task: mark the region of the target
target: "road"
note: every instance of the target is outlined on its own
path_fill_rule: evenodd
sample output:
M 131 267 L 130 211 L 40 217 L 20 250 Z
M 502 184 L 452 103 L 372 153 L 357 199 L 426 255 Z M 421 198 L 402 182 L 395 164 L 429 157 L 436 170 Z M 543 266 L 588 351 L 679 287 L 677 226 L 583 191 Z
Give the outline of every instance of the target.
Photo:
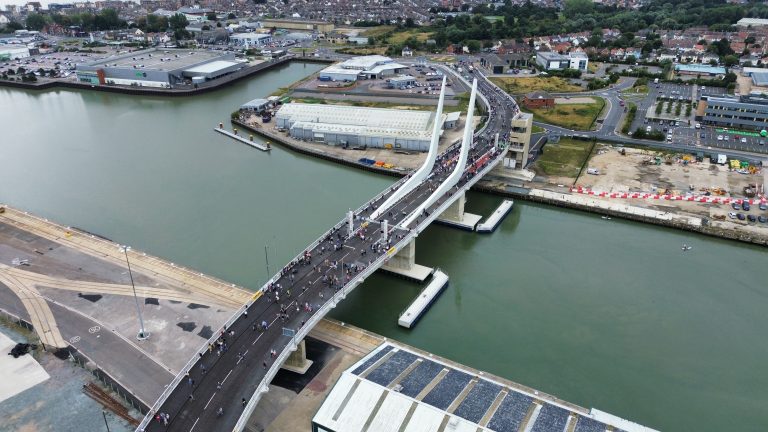
M 233 430 L 246 409 L 246 405 L 262 385 L 262 381 L 274 375 L 280 365 L 280 357 L 287 354 L 293 344 L 292 337 L 283 335 L 300 330 L 322 310 L 337 302 L 349 286 L 354 287 L 355 277 L 383 264 L 389 249 L 398 250 L 406 245 L 414 234 L 425 228 L 438 209 L 467 186 L 467 182 L 476 180 L 475 172 L 488 167 L 492 155 L 497 163 L 500 154 L 491 141 L 498 131 L 501 136 L 518 108 L 511 98 L 480 76 L 477 90 L 490 102 L 489 115 L 484 129 L 476 136 L 466 169 L 459 183 L 407 227 L 397 225 L 412 213 L 451 172 L 458 158 L 459 146 L 453 145 L 440 155 L 429 178 L 398 202 L 379 219 L 371 220 L 367 217 L 397 189 L 395 185 L 367 203 L 355 213 L 354 236 L 347 238 L 347 227 L 343 222 L 338 224 L 289 263 L 266 285 L 264 292 L 219 335 L 226 348 L 220 351 L 213 345 L 210 350 L 203 349 L 189 370 L 188 376 L 179 375 L 155 408 L 156 412 L 167 414 L 169 418 L 167 427 L 162 420 L 142 423 L 145 431 L 194 431 Z M 382 226 L 386 218 L 388 225 L 387 242 L 382 237 Z M 266 329 L 257 328 L 266 322 Z

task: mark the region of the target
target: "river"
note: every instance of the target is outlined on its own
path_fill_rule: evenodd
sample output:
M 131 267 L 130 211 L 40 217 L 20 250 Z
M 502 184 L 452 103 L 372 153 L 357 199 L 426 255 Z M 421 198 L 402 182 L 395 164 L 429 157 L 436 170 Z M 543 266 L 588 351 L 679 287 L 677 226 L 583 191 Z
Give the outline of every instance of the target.
M 763 248 L 620 220 L 607 221 L 589 214 L 517 201 L 511 214 L 493 235 L 480 235 L 434 225 L 417 239 L 417 262 L 443 269 L 451 278 L 449 286 L 425 317 L 410 331 L 397 327 L 397 316 L 422 287 L 391 276 L 375 274 L 332 313 L 333 317 L 535 388 L 586 407 L 594 407 L 660 430 L 688 431 L 763 431 L 768 420 L 768 342 L 768 283 L 764 282 L 768 252 Z M 70 90 L 40 92 L 0 89 L 0 201 L 66 224 L 70 224 L 245 286 L 256 288 L 277 269 L 340 218 L 394 181 L 387 178 L 299 155 L 273 145 L 272 153 L 259 152 L 211 130 L 243 102 L 266 95 L 319 69 L 321 65 L 293 63 L 221 90 L 188 98 L 144 97 Z M 487 216 L 499 202 L 499 198 L 471 192 L 467 209 Z M 690 252 L 681 252 L 683 242 L 694 246 Z

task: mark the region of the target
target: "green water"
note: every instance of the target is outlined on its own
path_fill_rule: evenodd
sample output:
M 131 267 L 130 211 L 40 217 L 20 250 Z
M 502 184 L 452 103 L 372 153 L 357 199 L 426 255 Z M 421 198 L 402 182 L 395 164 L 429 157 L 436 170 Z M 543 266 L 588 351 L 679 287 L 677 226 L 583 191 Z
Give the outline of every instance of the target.
M 483 236 L 434 225 L 418 238 L 417 262 L 443 269 L 451 278 L 449 287 L 413 331 L 397 327 L 397 316 L 422 287 L 390 276 L 374 275 L 333 312 L 334 317 L 585 406 L 595 407 L 657 429 L 676 431 L 764 431 L 768 422 L 768 342 L 768 283 L 764 282 L 768 251 L 760 248 L 619 220 L 606 221 L 588 214 L 517 202 L 512 213 L 495 233 Z M 273 272 L 351 209 L 391 184 L 393 180 L 291 153 L 277 146 L 267 155 L 211 131 L 244 101 L 264 96 L 320 68 L 316 65 L 293 64 L 225 89 L 198 97 L 169 99 L 69 91 L 29 92 L 0 89 L 0 201 L 98 234 L 240 284 L 256 288 L 266 279 L 265 244 Z M 470 193 L 468 209 L 487 216 L 499 202 L 500 198 Z M 682 253 L 682 243 L 693 245 L 693 251 Z

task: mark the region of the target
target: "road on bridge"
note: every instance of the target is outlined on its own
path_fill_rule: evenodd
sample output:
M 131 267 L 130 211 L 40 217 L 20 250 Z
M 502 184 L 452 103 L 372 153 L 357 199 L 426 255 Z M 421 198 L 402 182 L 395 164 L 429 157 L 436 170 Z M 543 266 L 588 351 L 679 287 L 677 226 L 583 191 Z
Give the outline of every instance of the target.
M 280 354 L 294 346 L 294 341 L 287 335 L 299 330 L 326 305 L 341 300 L 337 294 L 350 280 L 373 264 L 378 265 L 394 244 L 397 250 L 410 241 L 409 232 L 426 228 L 427 217 L 458 192 L 462 191 L 477 172 L 498 159 L 499 154 L 493 139 L 497 133 L 502 135 L 518 109 L 513 99 L 479 76 L 478 89 L 490 105 L 486 127 L 477 135 L 470 152 L 467 167 L 459 183 L 406 228 L 397 225 L 413 212 L 450 173 L 457 162 L 460 146 L 454 145 L 440 155 L 429 178 L 399 201 L 376 221 L 367 217 L 397 189 L 395 185 L 366 204 L 354 215 L 354 236 L 347 237 L 348 227 L 341 222 L 280 271 L 265 288 L 262 295 L 245 308 L 229 327 L 221 332 L 219 340 L 201 352 L 187 374 L 176 378 L 140 428 L 149 431 L 226 431 L 234 429 L 252 397 L 260 388 L 265 377 L 273 376 L 279 366 L 276 362 Z M 382 225 L 386 218 L 388 225 L 387 241 L 383 240 Z

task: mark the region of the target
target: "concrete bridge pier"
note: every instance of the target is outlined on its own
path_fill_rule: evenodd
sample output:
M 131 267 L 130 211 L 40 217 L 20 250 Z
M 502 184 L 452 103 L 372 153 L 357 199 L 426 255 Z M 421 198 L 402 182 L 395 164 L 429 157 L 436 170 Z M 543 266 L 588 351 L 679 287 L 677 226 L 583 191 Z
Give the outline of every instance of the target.
M 466 196 L 466 192 L 461 192 L 460 196 L 436 219 L 437 222 L 469 231 L 474 231 L 476 226 L 482 218 L 482 216 L 465 212 Z
M 314 362 L 306 358 L 306 345 L 304 340 L 301 340 L 286 360 L 281 368 L 300 374 L 305 374 Z
M 415 238 L 404 247 L 390 258 L 381 268 L 382 270 L 402 276 L 406 278 L 420 282 L 424 282 L 432 273 L 434 269 L 424 266 L 415 263 L 415 246 L 416 238 Z

